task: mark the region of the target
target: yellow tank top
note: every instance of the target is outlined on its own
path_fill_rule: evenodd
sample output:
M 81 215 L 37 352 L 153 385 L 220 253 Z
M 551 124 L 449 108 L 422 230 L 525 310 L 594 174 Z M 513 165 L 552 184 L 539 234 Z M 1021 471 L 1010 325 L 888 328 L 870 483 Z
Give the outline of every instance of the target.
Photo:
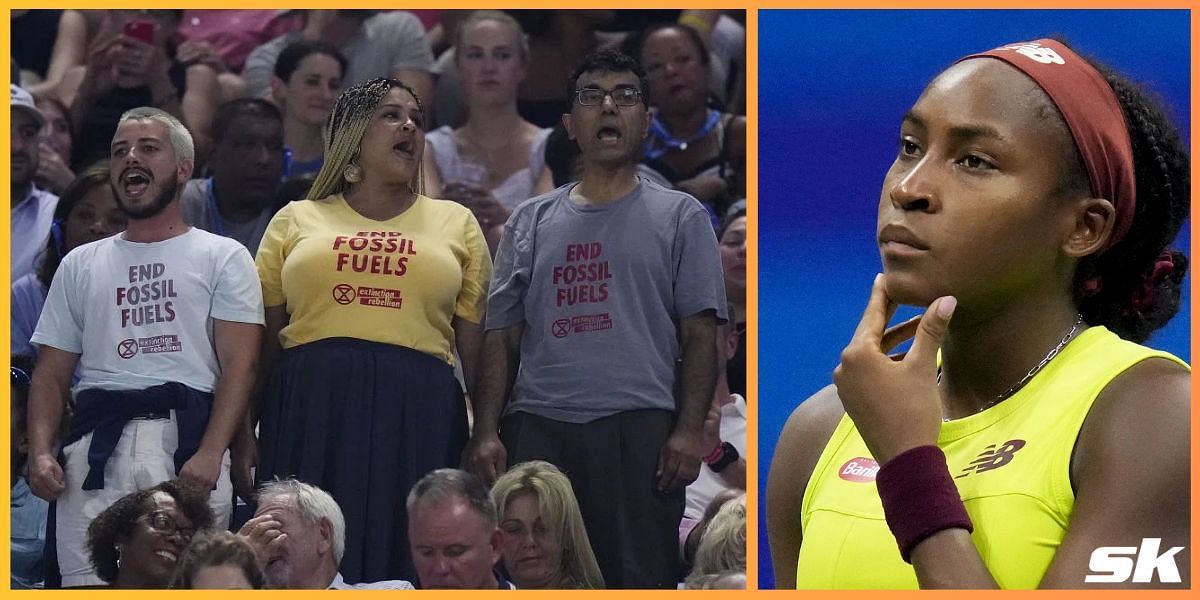
M 1188 366 L 1172 355 L 1123 340 L 1103 327 L 1092 327 L 1084 331 L 1022 389 L 1008 399 L 980 413 L 943 424 L 938 439 L 955 482 L 974 525 L 973 542 L 999 586 L 1004 589 L 1036 589 L 1065 534 L 1073 510 L 1074 496 L 1070 478 L 1070 457 L 1080 429 L 1097 395 L 1117 376 L 1140 361 L 1159 356 Z M 915 570 L 901 559 L 897 545 L 885 522 L 874 479 L 878 468 L 849 417 L 843 417 L 823 452 L 806 487 L 802 508 L 803 541 L 797 565 L 798 589 L 917 589 Z

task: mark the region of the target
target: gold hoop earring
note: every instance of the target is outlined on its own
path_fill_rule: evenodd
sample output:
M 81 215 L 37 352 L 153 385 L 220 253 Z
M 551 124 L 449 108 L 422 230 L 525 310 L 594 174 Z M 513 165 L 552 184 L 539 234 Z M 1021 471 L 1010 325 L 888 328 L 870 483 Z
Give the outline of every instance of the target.
M 361 169 L 358 165 L 351 163 L 346 166 L 343 172 L 344 179 L 349 183 L 357 183 L 361 181 L 363 174 Z

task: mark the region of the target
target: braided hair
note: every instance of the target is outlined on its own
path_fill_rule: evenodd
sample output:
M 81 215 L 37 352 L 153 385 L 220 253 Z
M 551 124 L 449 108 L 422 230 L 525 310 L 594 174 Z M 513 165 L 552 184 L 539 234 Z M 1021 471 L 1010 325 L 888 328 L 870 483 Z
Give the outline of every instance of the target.
M 324 137 L 326 145 L 324 163 L 307 195 L 307 199 L 318 200 L 334 194 L 343 193 L 350 189 L 350 184 L 345 177 L 346 168 L 358 158 L 362 140 L 373 112 L 390 90 L 397 87 L 404 89 L 416 100 L 418 109 L 423 111 L 422 101 L 413 88 L 396 79 L 384 78 L 374 78 L 355 85 L 345 90 L 339 97 L 327 124 Z M 414 194 L 424 194 L 423 167 L 420 162 L 410 186 Z
M 1112 87 L 1122 109 L 1132 143 L 1137 201 L 1131 226 L 1125 237 L 1106 251 L 1083 258 L 1076 269 L 1073 289 L 1080 312 L 1087 324 L 1104 326 L 1125 339 L 1141 343 L 1171 319 L 1180 309 L 1181 283 L 1187 271 L 1188 259 L 1183 253 L 1168 248 L 1188 216 L 1190 192 L 1189 155 L 1177 131 L 1159 102 L 1130 81 L 1105 66 L 1089 60 Z M 1076 168 L 1082 169 L 1082 162 L 1076 157 Z

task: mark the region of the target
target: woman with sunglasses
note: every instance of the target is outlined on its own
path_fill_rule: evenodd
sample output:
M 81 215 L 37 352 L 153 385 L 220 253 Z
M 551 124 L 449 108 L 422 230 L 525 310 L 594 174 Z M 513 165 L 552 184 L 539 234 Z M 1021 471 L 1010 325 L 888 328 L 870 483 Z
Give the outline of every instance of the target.
M 87 546 L 96 574 L 113 588 L 126 589 L 166 589 L 171 581 L 184 550 L 195 532 L 209 528 L 213 522 L 213 515 L 207 501 L 208 491 L 183 480 L 170 480 L 123 497 L 97 516 L 88 527 Z

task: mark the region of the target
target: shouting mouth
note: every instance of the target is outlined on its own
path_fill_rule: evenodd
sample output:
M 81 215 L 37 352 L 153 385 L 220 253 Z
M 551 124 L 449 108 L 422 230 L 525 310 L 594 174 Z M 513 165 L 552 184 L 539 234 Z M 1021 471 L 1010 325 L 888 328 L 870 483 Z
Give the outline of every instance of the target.
M 125 171 L 121 177 L 121 182 L 126 195 L 131 198 L 141 197 L 149 186 L 151 179 L 149 173 L 140 169 L 132 168 Z

